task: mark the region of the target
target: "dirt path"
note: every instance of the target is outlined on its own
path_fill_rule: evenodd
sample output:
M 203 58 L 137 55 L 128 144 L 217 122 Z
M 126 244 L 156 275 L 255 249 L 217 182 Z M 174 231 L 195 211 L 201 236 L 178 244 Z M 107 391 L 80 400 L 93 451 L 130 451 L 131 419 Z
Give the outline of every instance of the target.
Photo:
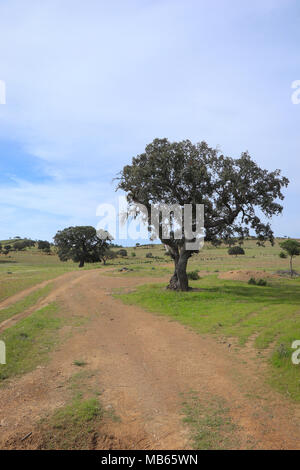
M 66 384 L 68 379 L 79 370 L 73 364 L 74 360 L 81 359 L 87 362 L 85 369 L 93 372 L 93 385 L 102 391 L 101 400 L 107 408 L 112 407 L 121 418 L 121 423 L 106 423 L 94 447 L 98 448 L 179 449 L 189 448 L 188 430 L 182 422 L 182 395 L 192 390 L 198 393 L 200 397 L 217 397 L 225 400 L 232 418 L 237 427 L 238 448 L 283 449 L 299 448 L 300 408 L 267 387 L 262 380 L 263 362 L 257 364 L 228 346 L 198 335 L 181 325 L 166 318 L 153 315 L 133 306 L 126 306 L 111 296 L 112 289 L 119 287 L 131 288 L 150 281 L 146 278 L 108 277 L 94 270 L 77 273 L 55 288 L 50 295 L 52 300 L 56 297 L 68 311 L 87 316 L 89 320 L 84 329 L 74 333 L 52 354 L 50 363 L 10 382 L 8 387 L 0 389 L 0 448 L 38 448 L 40 438 L 36 432 L 23 443 L 20 438 L 35 429 L 36 422 L 42 417 L 65 403 L 68 395 Z M 159 280 L 151 277 L 151 282 Z

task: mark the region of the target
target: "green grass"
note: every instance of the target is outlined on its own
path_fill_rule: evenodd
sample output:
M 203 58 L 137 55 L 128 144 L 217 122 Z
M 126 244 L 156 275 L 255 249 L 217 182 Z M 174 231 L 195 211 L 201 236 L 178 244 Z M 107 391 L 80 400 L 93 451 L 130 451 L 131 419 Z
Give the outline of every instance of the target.
M 46 286 L 33 292 L 24 298 L 10 306 L 6 308 L 0 310 L 0 323 L 7 319 L 24 311 L 30 307 L 36 305 L 37 301 L 45 297 L 52 290 L 53 284 L 51 283 Z
M 229 414 L 229 410 L 224 401 L 216 397 L 211 397 L 200 400 L 198 396 L 195 392 L 190 392 L 185 398 L 183 405 L 183 412 L 185 416 L 183 420 L 189 427 L 191 441 L 194 449 L 201 450 L 207 450 L 234 449 L 237 445 L 237 440 L 235 431 L 236 427 L 232 422 Z
M 253 286 L 243 282 L 220 280 L 214 274 L 203 278 L 199 281 L 190 282 L 192 286 L 204 290 L 189 292 L 175 292 L 166 290 L 164 286 L 155 284 L 140 286 L 134 292 L 118 295 L 125 303 L 138 305 L 149 311 L 168 316 L 182 323 L 191 327 L 199 333 L 208 333 L 218 336 L 236 337 L 242 346 L 251 336 L 255 335 L 255 348 L 264 349 L 269 346 L 273 348 L 273 354 L 270 362 L 272 366 L 271 383 L 280 390 L 285 392 L 291 397 L 300 401 L 300 367 L 292 364 L 291 359 L 292 352 L 291 345 L 293 341 L 300 338 L 300 279 L 292 280 L 282 279 L 270 282 L 267 286 Z M 281 343 L 288 351 L 288 357 L 280 357 L 276 351 Z
M 84 361 L 80 360 L 75 360 L 73 364 L 79 367 L 83 367 L 84 366 L 88 364 Z
M 9 378 L 28 372 L 46 360 L 50 352 L 54 347 L 58 340 L 57 335 L 57 330 L 62 326 L 62 320 L 59 316 L 59 307 L 55 302 L 35 312 L 30 316 L 22 320 L 17 324 L 10 328 L 0 335 L 0 339 L 4 341 L 6 345 L 6 365 L 0 365 L 0 383 Z
M 56 411 L 50 419 L 45 420 L 42 426 L 42 437 L 43 442 L 42 449 L 61 449 L 65 450 L 78 449 L 90 449 L 97 430 L 101 424 L 104 415 L 104 411 L 98 399 L 96 398 L 83 399 L 78 397 L 68 404 Z
M 53 279 L 66 272 L 75 269 L 74 263 L 63 263 L 59 261 L 57 256 L 41 254 L 33 249 L 23 252 L 15 253 L 11 253 L 11 258 L 0 254 L 0 301 L 1 301 L 23 290 L 46 280 Z
M 0 254 L 0 301 L 22 290 L 48 279 L 53 279 L 67 271 L 79 270 L 78 263 L 69 262 L 61 262 L 53 250 L 50 256 L 34 247 L 20 252 L 10 252 L 9 255 Z M 266 243 L 266 248 L 258 247 L 254 240 L 246 240 L 244 246 L 246 255 L 237 257 L 228 255 L 228 246 L 222 245 L 216 248 L 206 243 L 201 251 L 190 259 L 188 270 L 213 272 L 217 270 L 222 271 L 241 269 L 257 270 L 270 272 L 278 270 L 288 269 L 288 260 L 279 258 L 280 248 L 279 243 L 283 240 L 278 239 L 273 247 Z M 137 276 L 161 276 L 171 274 L 173 268 L 171 259 L 166 254 L 165 248 L 161 245 L 154 244 L 150 246 L 131 247 L 127 248 L 128 256 L 124 258 L 119 257 L 107 263 L 107 267 L 116 267 L 115 271 L 106 275 Z M 88 263 L 80 270 L 97 269 L 105 268 L 103 263 Z M 294 269 L 300 271 L 300 257 L 296 257 L 294 261 Z M 118 273 L 118 269 L 123 266 L 129 266 L 133 271 Z M 2 245 L 13 244 L 13 240 L 1 241 Z M 153 255 L 154 259 L 147 259 L 146 256 L 150 251 Z M 132 257 L 133 252 L 136 256 Z
M 42 449 L 89 449 L 94 448 L 104 420 L 121 421 L 115 413 L 113 408 L 104 409 L 99 397 L 101 394 L 97 389 L 99 371 L 83 370 L 71 376 L 67 383 L 68 389 L 71 393 L 70 400 L 62 407 L 57 410 L 51 415 L 46 417 L 41 421 L 39 430 L 42 437 Z

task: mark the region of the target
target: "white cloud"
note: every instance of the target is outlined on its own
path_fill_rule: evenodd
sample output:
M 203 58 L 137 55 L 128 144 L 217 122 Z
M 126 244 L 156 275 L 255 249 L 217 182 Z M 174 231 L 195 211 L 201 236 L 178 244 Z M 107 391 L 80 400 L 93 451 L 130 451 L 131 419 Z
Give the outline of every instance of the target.
M 196 141 L 205 139 L 212 145 L 220 144 L 223 152 L 235 156 L 247 148 L 262 166 L 283 168 L 285 173 L 295 178 L 300 168 L 295 156 L 299 145 L 299 110 L 290 106 L 290 83 L 299 77 L 293 76 L 298 44 L 293 35 L 294 21 L 287 22 L 296 3 L 292 0 L 257 0 L 243 4 L 237 0 L 140 1 L 54 0 L 11 0 L 0 4 L 0 78 L 6 81 L 6 105 L 0 108 L 0 138 L 18 141 L 27 152 L 43 160 L 43 170 L 53 181 L 43 183 L 19 179 L 0 188 L 1 202 L 7 206 L 47 215 L 53 226 L 61 216 L 74 220 L 93 218 L 96 205 L 114 198 L 111 180 L 120 169 L 154 137 L 187 138 Z

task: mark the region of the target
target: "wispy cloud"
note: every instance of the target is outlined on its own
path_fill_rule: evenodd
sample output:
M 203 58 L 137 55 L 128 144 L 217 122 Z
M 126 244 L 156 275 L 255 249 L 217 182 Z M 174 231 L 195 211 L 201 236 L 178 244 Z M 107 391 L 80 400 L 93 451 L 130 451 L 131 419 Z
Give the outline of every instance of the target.
M 17 180 L 8 182 L 0 191 L 2 206 L 34 211 L 49 217 L 52 232 L 56 222 L 51 217 L 65 217 L 74 220 L 93 220 L 95 205 L 114 196 L 111 181 L 118 170 L 156 136 L 167 136 L 173 139 L 189 138 L 195 141 L 205 139 L 212 145 L 221 145 L 223 152 L 235 156 L 247 148 L 264 167 L 280 167 L 295 178 L 300 168 L 295 158 L 300 142 L 299 133 L 300 109 L 290 103 L 290 83 L 299 77 L 299 68 L 295 61 L 298 53 L 299 35 L 298 20 L 299 8 L 295 0 L 257 0 L 243 4 L 239 0 L 187 1 L 114 1 L 42 0 L 11 0 L 0 4 L 0 76 L 7 84 L 7 105 L 0 107 L 0 138 L 18 142 L 25 153 L 37 157 L 42 172 L 50 181 L 36 181 L 34 174 L 21 175 L 16 167 Z

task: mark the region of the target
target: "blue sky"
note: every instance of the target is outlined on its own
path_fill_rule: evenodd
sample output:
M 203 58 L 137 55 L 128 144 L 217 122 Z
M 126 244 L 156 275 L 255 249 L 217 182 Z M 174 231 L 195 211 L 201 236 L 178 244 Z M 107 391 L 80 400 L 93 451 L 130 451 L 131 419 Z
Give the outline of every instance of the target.
M 249 2 L 234 0 L 153 0 L 124 1 L 79 0 L 0 0 L 0 79 L 6 82 L 6 105 L 0 105 L 0 239 L 17 235 L 49 239 L 60 229 L 70 225 L 97 225 L 96 206 L 116 200 L 113 179 L 118 171 L 138 153 L 155 137 L 167 137 L 172 140 L 188 138 L 194 142 L 205 140 L 212 146 L 219 146 L 224 154 L 237 157 L 246 149 L 261 166 L 271 170 L 279 167 L 291 182 L 286 192 L 283 215 L 272 220 L 276 235 L 300 236 L 299 204 L 300 188 L 300 106 L 292 103 L 292 82 L 300 79 L 300 3 L 296 0 L 256 0 Z

